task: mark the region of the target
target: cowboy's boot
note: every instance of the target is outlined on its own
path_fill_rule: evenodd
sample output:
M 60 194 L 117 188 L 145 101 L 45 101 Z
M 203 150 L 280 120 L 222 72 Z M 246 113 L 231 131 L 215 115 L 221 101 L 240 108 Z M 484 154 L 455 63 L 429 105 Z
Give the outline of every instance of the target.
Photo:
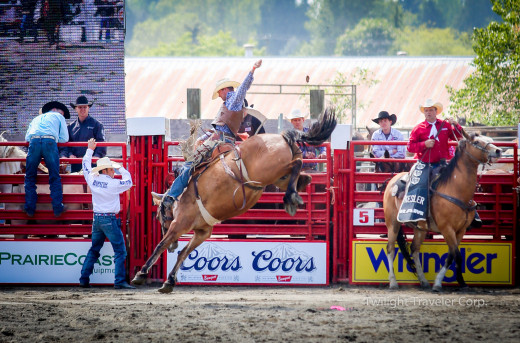
M 482 227 L 482 221 L 476 210 L 475 212 L 475 216 L 471 224 L 470 225 L 471 228 L 478 228 Z

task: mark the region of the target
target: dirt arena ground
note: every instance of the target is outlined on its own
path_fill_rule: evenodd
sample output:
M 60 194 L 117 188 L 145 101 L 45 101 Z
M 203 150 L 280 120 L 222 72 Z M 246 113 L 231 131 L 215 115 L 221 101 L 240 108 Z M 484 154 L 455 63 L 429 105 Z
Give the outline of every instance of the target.
M 72 287 L 0 287 L 0 342 L 262 342 L 371 342 L 378 341 L 397 342 L 476 342 L 517 342 L 520 334 L 520 289 L 471 288 L 468 292 L 449 289 L 439 294 L 410 287 L 395 291 L 380 287 L 365 287 L 342 285 L 310 288 L 236 287 L 207 287 L 177 286 L 172 294 L 165 295 L 157 292 L 157 285 L 142 287 L 135 291 L 122 291 L 107 287 L 84 289 Z

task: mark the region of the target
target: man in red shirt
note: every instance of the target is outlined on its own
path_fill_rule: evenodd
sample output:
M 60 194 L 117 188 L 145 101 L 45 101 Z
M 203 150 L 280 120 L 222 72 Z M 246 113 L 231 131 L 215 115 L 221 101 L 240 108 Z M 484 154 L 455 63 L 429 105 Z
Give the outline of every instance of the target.
M 425 120 L 414 127 L 410 135 L 409 142 L 407 146 L 409 152 L 413 152 L 418 161 L 413 167 L 409 175 L 410 181 L 406 189 L 406 194 L 401 205 L 398 216 L 398 221 L 403 222 L 416 222 L 422 220 L 426 220 L 428 216 L 428 191 L 431 171 L 440 168 L 446 164 L 446 159 L 450 159 L 449 146 L 449 140 L 457 140 L 462 138 L 462 127 L 451 117 L 446 120 L 437 119 L 437 115 L 443 111 L 443 107 L 441 103 L 428 99 L 425 104 L 419 106 L 420 111 L 425 115 Z M 474 227 L 480 227 L 482 223 L 477 213 L 475 213 L 475 219 L 471 226 Z
M 445 160 L 449 158 L 449 140 L 456 140 L 462 138 L 462 127 L 451 117 L 446 120 L 437 119 L 437 115 L 443 111 L 443 105 L 437 102 L 435 103 L 429 98 L 424 105 L 419 106 L 420 111 L 425 114 L 425 121 L 421 122 L 412 130 L 407 147 L 409 152 L 415 153 L 415 157 L 425 163 L 438 164 L 441 160 Z

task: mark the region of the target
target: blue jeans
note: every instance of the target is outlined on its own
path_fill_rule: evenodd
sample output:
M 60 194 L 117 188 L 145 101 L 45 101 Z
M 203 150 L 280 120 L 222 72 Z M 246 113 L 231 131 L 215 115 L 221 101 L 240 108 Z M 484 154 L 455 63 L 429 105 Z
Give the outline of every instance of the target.
M 95 264 L 100 256 L 100 251 L 106 238 L 108 238 L 113 248 L 114 253 L 115 273 L 115 280 L 114 284 L 117 285 L 126 282 L 125 260 L 127 255 L 124 238 L 117 218 L 113 215 L 94 215 L 92 230 L 92 245 L 88 252 L 82 267 L 80 281 L 81 284 L 88 284 L 90 275 L 92 274 Z
M 196 166 L 193 166 L 193 162 L 185 162 L 183 166 L 182 171 L 178 177 L 174 181 L 172 185 L 165 195 L 173 198 L 178 202 L 179 197 L 184 191 L 188 184 L 193 171 Z M 220 133 L 220 137 L 219 139 L 227 143 L 235 144 L 235 140 L 230 136 L 233 136 L 230 129 L 226 126 L 216 126 L 216 132 Z M 206 134 L 199 138 L 199 140 L 205 140 L 209 139 L 212 135 Z
M 177 201 L 179 197 L 184 191 L 188 184 L 191 176 L 193 172 L 193 167 L 192 169 L 193 162 L 185 162 L 183 166 L 182 171 L 178 177 L 174 181 L 172 185 L 168 191 L 165 195 L 173 197 Z
M 30 141 L 26 163 L 25 188 L 25 210 L 29 213 L 34 213 L 36 209 L 37 198 L 36 185 L 36 177 L 39 164 L 43 158 L 49 171 L 49 176 L 50 192 L 54 213 L 57 214 L 63 212 L 63 197 L 61 180 L 59 172 L 59 155 L 56 140 L 49 138 L 35 138 Z

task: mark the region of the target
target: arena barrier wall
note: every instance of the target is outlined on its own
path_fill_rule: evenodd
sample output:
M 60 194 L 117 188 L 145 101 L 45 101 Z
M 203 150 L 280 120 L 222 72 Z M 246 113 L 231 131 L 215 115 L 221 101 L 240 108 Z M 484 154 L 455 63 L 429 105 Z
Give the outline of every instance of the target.
M 334 150 L 334 188 L 336 192 L 334 208 L 333 269 L 332 282 L 348 282 L 358 284 L 376 284 L 388 282 L 388 268 L 386 258 L 386 239 L 379 236 L 386 233 L 382 203 L 383 193 L 375 188 L 390 180 L 392 173 L 374 173 L 374 163 L 386 159 L 368 158 L 363 154 L 356 156 L 354 146 L 386 145 L 388 142 L 352 141 L 349 150 Z M 518 166 L 517 143 L 495 143 L 498 147 L 512 149 L 512 156 L 500 159 L 494 166 L 486 168 L 485 172 L 480 174 L 475 199 L 479 205 L 478 212 L 483 221 L 483 227 L 467 232 L 460 247 L 464 258 L 464 276 L 469 285 L 515 285 L 518 218 Z M 433 282 L 435 276 L 448 255 L 442 235 L 433 235 L 421 248 L 421 257 L 425 263 L 425 273 L 428 280 Z M 398 282 L 418 284 L 416 279 L 403 264 L 402 255 L 398 253 L 394 265 Z M 448 272 L 444 280 L 445 284 L 454 284 L 453 272 Z M 506 172 L 497 171 L 496 167 L 506 165 L 512 169 Z M 415 163 L 414 159 L 392 159 L 398 162 Z M 413 230 L 403 226 L 407 235 L 413 234 Z M 406 145 L 406 142 L 392 142 L 397 145 Z M 493 167 L 495 171 L 488 171 Z
M 387 284 L 387 268 L 383 255 L 386 240 L 378 236 L 387 232 L 383 221 L 382 196 L 374 187 L 390 178 L 392 174 L 374 173 L 371 165 L 377 160 L 354 155 L 355 145 L 374 145 L 378 142 L 349 142 L 351 150 L 334 150 L 334 159 L 327 143 L 327 160 L 305 160 L 324 164 L 324 170 L 313 175 L 313 181 L 301 195 L 305 202 L 294 218 L 285 213 L 282 203 L 283 193 L 268 187 L 256 206 L 242 215 L 215 226 L 212 238 L 191 254 L 179 275 L 179 282 L 186 284 L 273 285 L 318 285 L 341 282 L 364 284 Z M 64 191 L 64 203 L 80 207 L 66 212 L 59 218 L 54 217 L 51 209 L 39 211 L 30 219 L 21 210 L 25 195 L 16 189 L 10 193 L 0 193 L 0 239 L 0 283 L 75 284 L 90 242 L 92 213 L 90 193 Z M 499 164 L 512 164 L 513 173 L 495 174 L 487 173 L 481 176 L 475 199 L 480 205 L 479 212 L 485 226 L 468 232 L 461 247 L 466 270 L 465 277 L 469 284 L 490 285 L 510 285 L 515 283 L 518 218 L 518 160 L 516 143 L 496 143 L 503 148 L 512 148 L 513 156 L 500 159 Z M 126 193 L 121 195 L 122 230 L 128 237 L 128 261 L 130 278 L 135 275 L 162 237 L 159 222 L 155 219 L 157 208 L 152 204 L 150 192 L 164 193 L 173 180 L 176 167 L 183 161 L 178 149 L 178 142 L 166 142 L 163 136 L 130 137 L 128 159 L 126 143 L 99 143 L 100 145 L 121 148 L 121 157 L 113 160 L 123 163 L 131 173 L 134 181 L 129 197 Z M 441 236 L 437 235 L 426 241 L 421 259 L 425 260 L 432 276 L 445 257 L 445 245 Z M 107 243 L 92 279 L 93 284 L 113 283 L 112 248 Z M 164 281 L 176 253 L 164 255 L 152 269 L 151 280 Z M 398 253 L 395 266 L 400 282 L 415 283 Z M 0 185 L 23 184 L 24 174 L 0 175 Z M 62 174 L 62 184 L 84 187 L 85 182 L 83 176 Z M 50 195 L 41 194 L 38 201 L 43 204 L 51 204 Z M 3 142 L 0 146 L 27 146 L 26 142 Z M 48 184 L 48 175 L 38 175 L 37 184 Z M 270 255 L 262 266 L 254 257 Z M 80 163 L 81 159 L 61 159 L 62 163 Z M 313 274 L 297 269 L 314 265 Z M 56 278 L 41 278 L 42 271 L 46 274 L 58 273 Z M 66 143 L 59 146 L 85 146 L 87 143 Z M 0 158 L 0 162 L 25 160 Z M 371 207 L 360 208 L 361 203 L 372 203 Z M 226 251 L 219 257 L 211 255 L 219 251 Z M 445 281 L 449 284 L 452 276 L 449 272 Z M 188 239 L 188 235 L 181 239 L 180 246 Z M 402 162 L 414 163 L 414 159 L 406 159 Z M 315 251 L 311 257 L 306 250 Z M 234 271 L 238 264 L 242 269 Z
M 25 200 L 25 195 L 19 186 L 24 184 L 24 171 L 17 174 L 0 174 L 0 187 L 5 190 L 0 195 L 0 238 L 0 283 L 15 284 L 21 283 L 38 284 L 77 284 L 84 259 L 91 244 L 90 238 L 93 213 L 91 195 L 88 191 L 83 174 L 60 174 L 63 187 L 63 200 L 66 210 L 59 218 L 54 218 L 48 189 L 49 177 L 45 174 L 39 174 L 36 179 L 37 185 L 47 189 L 46 191 L 38 189 L 38 207 L 34 217 L 30 218 L 22 210 Z M 100 263 L 96 264 L 92 278 L 92 284 L 113 284 L 114 276 L 113 251 L 110 244 L 105 244 L 101 252 Z M 112 147 L 115 151 L 120 151 L 120 157 L 110 157 L 125 166 L 133 175 L 132 166 L 127 157 L 127 143 L 99 142 L 98 146 Z M 124 236 L 128 233 L 128 220 L 129 197 L 126 191 L 121 196 L 121 211 L 119 217 Z M 28 142 L 0 142 L 0 147 L 9 146 L 21 147 L 28 146 Z M 81 163 L 81 158 L 61 158 L 59 164 L 72 163 Z M 0 162 L 24 162 L 26 158 L 11 158 L 1 157 Z M 59 147 L 70 146 L 87 146 L 86 142 L 57 144 Z M 93 157 L 94 162 L 98 159 Z
M 328 249 L 330 238 L 331 207 L 329 190 L 332 173 L 331 168 L 327 168 L 322 172 L 312 173 L 313 181 L 301 195 L 304 201 L 293 217 L 287 214 L 283 208 L 283 193 L 272 187 L 268 187 L 256 205 L 245 213 L 216 225 L 213 230 L 212 239 L 204 243 L 189 256 L 179 275 L 179 282 L 190 284 L 279 284 L 284 285 L 307 284 L 328 284 L 330 267 Z M 168 189 L 175 177 L 176 168 L 182 166 L 183 160 L 179 148 L 179 143 L 164 141 L 162 136 L 140 136 L 131 138 L 131 160 L 134 161 L 136 179 L 144 181 L 136 185 L 132 195 L 129 240 L 134 243 L 130 256 L 130 277 L 134 276 L 162 238 L 161 229 L 156 216 L 157 208 L 152 203 L 150 192 L 164 193 Z M 277 263 L 284 265 L 283 272 L 277 272 L 276 267 L 270 266 L 274 274 L 268 277 L 266 270 L 259 270 L 255 278 L 251 279 L 254 268 L 250 255 L 257 250 L 246 251 L 244 247 L 259 247 L 259 242 L 272 248 L 267 255 Z M 191 235 L 181 238 L 180 247 L 173 253 L 164 253 L 159 262 L 153 267 L 150 275 L 152 280 L 163 281 L 173 266 L 167 264 Z M 227 264 L 218 262 L 223 256 L 238 263 L 242 267 L 238 270 L 229 269 Z M 330 144 L 326 143 L 327 159 L 310 159 L 304 161 L 331 164 Z M 186 268 L 192 259 L 197 259 L 199 264 L 189 272 Z M 312 265 L 311 270 L 299 269 L 303 265 Z M 302 244 L 309 248 L 316 245 L 316 249 L 302 249 Z M 291 275 L 291 271 L 297 270 L 297 274 Z M 251 271 L 246 278 L 245 270 Z M 204 263 L 212 260 L 214 265 Z M 308 250 L 318 255 L 310 255 Z

